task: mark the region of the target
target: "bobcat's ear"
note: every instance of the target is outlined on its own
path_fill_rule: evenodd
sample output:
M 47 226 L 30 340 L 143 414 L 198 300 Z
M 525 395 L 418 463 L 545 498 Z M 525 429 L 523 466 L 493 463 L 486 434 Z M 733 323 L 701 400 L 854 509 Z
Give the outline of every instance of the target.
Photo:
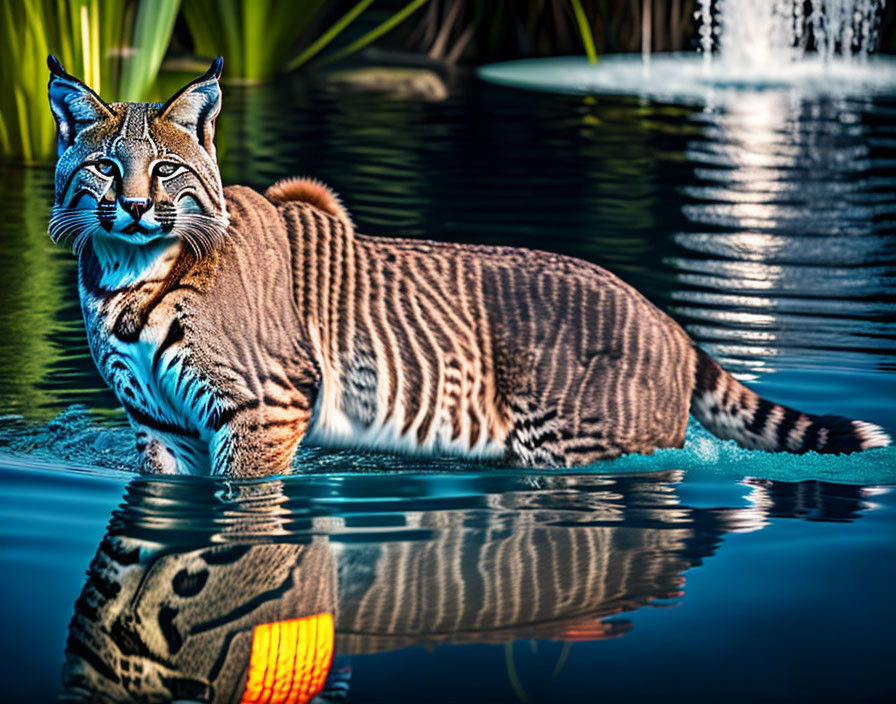
M 223 64 L 222 58 L 218 57 L 212 63 L 207 73 L 193 81 L 176 93 L 160 110 L 160 116 L 169 120 L 193 134 L 200 145 L 214 158 L 215 154 L 214 143 L 214 125 L 221 106 L 221 94 L 219 82 Z
M 112 117 L 113 113 L 94 91 L 77 79 L 66 73 L 60 62 L 52 55 L 48 55 L 47 64 L 51 74 L 48 88 L 50 105 L 57 125 L 57 151 L 59 156 L 71 145 L 82 130 L 100 120 Z

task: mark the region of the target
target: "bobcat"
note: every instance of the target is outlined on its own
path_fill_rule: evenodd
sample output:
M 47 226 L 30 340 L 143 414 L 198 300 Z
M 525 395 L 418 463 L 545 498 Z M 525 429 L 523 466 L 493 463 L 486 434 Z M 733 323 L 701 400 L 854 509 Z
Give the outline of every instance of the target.
M 575 466 L 621 455 L 683 445 L 689 412 L 712 432 L 747 447 L 775 451 L 841 453 L 888 445 L 891 439 L 877 426 L 836 416 L 812 416 L 769 402 L 743 386 L 689 339 L 681 327 L 621 280 L 597 266 L 568 257 L 520 249 L 399 240 L 359 235 L 336 195 L 314 179 L 288 179 L 272 185 L 263 196 L 243 186 L 222 187 L 214 145 L 215 120 L 221 106 L 221 59 L 165 103 L 105 103 L 50 56 L 49 100 L 58 128 L 57 190 L 48 232 L 54 241 L 70 240 L 79 257 L 79 289 L 88 338 L 96 365 L 121 402 L 135 430 L 147 473 L 200 473 L 244 477 L 288 472 L 299 442 L 434 455 L 445 454 L 537 467 Z

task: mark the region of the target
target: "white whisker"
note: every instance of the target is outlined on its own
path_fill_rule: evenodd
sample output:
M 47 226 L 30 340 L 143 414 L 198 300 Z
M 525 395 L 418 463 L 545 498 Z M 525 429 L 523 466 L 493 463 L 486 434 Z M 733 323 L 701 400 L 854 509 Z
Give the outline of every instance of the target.
M 175 225 L 172 232 L 183 238 L 188 244 L 197 256 L 201 256 L 211 251 L 220 245 L 225 235 L 226 223 L 223 218 L 196 213 L 182 213 L 178 212 L 175 217 Z
M 97 221 L 95 210 L 79 209 L 73 209 L 60 206 L 54 206 L 51 211 L 51 217 L 49 222 L 48 231 L 52 241 L 57 244 L 72 239 L 74 243 L 84 235 L 92 232 Z
M 169 234 L 183 238 L 198 259 L 220 246 L 224 239 L 228 222 L 228 218 L 200 213 L 189 213 L 175 212 L 172 217 L 173 225 Z M 97 209 L 73 208 L 57 205 L 52 207 L 48 227 L 49 236 L 55 244 L 68 243 L 76 254 L 80 255 L 91 236 L 96 232 L 101 219 Z

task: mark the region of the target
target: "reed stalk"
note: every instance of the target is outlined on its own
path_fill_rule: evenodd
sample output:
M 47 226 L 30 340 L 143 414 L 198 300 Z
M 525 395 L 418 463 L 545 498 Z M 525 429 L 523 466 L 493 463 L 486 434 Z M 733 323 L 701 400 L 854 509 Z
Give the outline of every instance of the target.
M 354 6 L 315 41 L 295 58 L 287 64 L 286 69 L 288 71 L 296 70 L 305 64 L 330 43 L 334 39 L 371 4 L 374 0 L 362 0 Z
M 193 39 L 195 53 L 208 57 L 223 55 L 227 63 L 225 79 L 249 83 L 263 81 L 277 74 L 301 68 L 314 58 L 346 29 L 375 1 L 359 0 L 326 30 L 314 39 L 317 25 L 325 19 L 325 9 L 330 5 L 321 0 L 305 0 L 301 2 L 285 2 L 281 0 L 183 0 L 183 15 Z M 412 0 L 361 37 L 322 59 L 322 64 L 340 60 L 360 50 L 394 28 L 429 0 Z
M 571 0 L 572 5 L 584 48 L 589 61 L 592 65 L 597 63 L 597 54 L 595 49 L 593 37 L 591 29 L 588 23 L 588 20 L 580 0 Z
M 429 0 L 413 0 L 361 37 L 340 50 L 323 58 L 322 63 L 328 63 L 340 60 L 362 49 L 386 33 L 390 31 L 421 7 Z
M 297 2 L 286 2 L 275 0 L 183 0 L 182 13 L 193 40 L 195 53 L 209 58 L 220 55 L 225 57 L 225 80 L 238 79 L 245 82 L 261 81 L 282 71 L 297 44 L 311 33 L 325 5 L 324 0 L 304 0 Z

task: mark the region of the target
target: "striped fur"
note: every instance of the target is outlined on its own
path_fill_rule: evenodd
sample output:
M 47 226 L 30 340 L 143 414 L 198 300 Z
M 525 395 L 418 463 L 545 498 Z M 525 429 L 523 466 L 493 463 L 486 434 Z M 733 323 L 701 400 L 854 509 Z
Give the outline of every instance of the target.
M 826 453 L 848 453 L 891 444 L 891 438 L 878 426 L 862 421 L 856 421 L 835 415 L 811 415 L 768 401 L 741 384 L 715 362 L 708 354 L 699 349 L 695 385 L 691 409 L 695 418 L 716 435 L 724 439 L 733 439 L 743 447 L 773 451 L 785 451 L 799 454 L 811 451 Z
M 681 594 L 682 574 L 714 551 L 725 533 L 740 526 L 739 510 L 703 510 L 677 506 L 675 521 L 669 522 L 669 476 L 613 480 L 610 494 L 574 477 L 554 477 L 554 489 L 580 492 L 590 523 L 562 522 L 563 512 L 520 510 L 533 500 L 532 489 L 482 497 L 482 509 L 491 504 L 488 519 L 471 524 L 465 512 L 405 513 L 405 528 L 425 531 L 426 539 L 354 545 L 339 538 L 346 527 L 338 518 L 312 518 L 313 543 L 300 545 L 285 529 L 281 506 L 305 498 L 303 487 L 277 481 L 235 484 L 231 503 L 219 499 L 220 485 L 135 481 L 96 553 L 70 623 L 63 673 L 66 701 L 196 701 L 239 702 L 248 665 L 253 626 L 324 612 L 334 614 L 336 653 L 345 655 L 376 652 L 419 644 L 505 642 L 529 637 L 565 641 L 596 640 L 620 635 L 631 627 L 628 621 L 604 619 Z M 635 504 L 637 521 L 620 520 L 620 509 Z
M 321 370 L 321 386 L 308 435 L 313 443 L 496 459 L 532 466 L 572 466 L 629 452 L 648 452 L 657 447 L 678 446 L 683 442 L 693 375 L 693 346 L 679 327 L 629 287 L 600 268 L 567 257 L 509 248 L 476 247 L 359 236 L 346 221 L 302 202 L 285 202 L 278 207 L 292 238 L 296 302 Z
M 720 436 L 766 450 L 845 452 L 889 444 L 889 437 L 876 426 L 832 416 L 808 416 L 757 398 L 694 346 L 684 331 L 631 287 L 597 266 L 565 256 L 515 249 L 360 236 L 337 196 L 317 181 L 291 178 L 276 184 L 263 196 L 243 187 L 221 188 L 212 139 L 219 103 L 220 62 L 164 104 L 104 104 L 91 90 L 52 64 L 51 101 L 61 131 L 56 200 L 50 232 L 55 240 L 72 239 L 79 256 L 81 302 L 92 352 L 100 372 L 115 391 L 135 428 L 147 471 L 206 473 L 243 477 L 288 472 L 299 441 L 429 455 L 451 455 L 539 467 L 578 466 L 627 453 L 682 446 L 689 411 Z

